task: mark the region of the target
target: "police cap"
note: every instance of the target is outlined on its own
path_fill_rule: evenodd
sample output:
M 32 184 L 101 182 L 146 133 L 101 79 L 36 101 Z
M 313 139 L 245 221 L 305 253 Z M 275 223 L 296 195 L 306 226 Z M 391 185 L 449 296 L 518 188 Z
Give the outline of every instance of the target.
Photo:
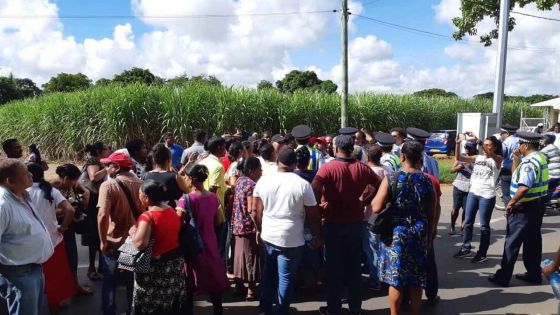
M 407 135 L 408 138 L 414 140 L 422 141 L 425 140 L 430 137 L 430 133 L 424 130 L 418 128 L 410 127 L 406 129 Z
M 346 127 L 339 129 L 339 134 L 344 135 L 349 135 L 354 136 L 358 129 L 353 127 Z
M 515 133 L 518 129 L 518 127 L 516 126 L 505 124 L 501 126 L 501 132 Z
M 272 136 L 271 141 L 271 142 L 284 143 L 286 141 L 285 137 L 280 134 L 276 134 Z
M 520 144 L 521 143 L 529 143 L 538 144 L 539 142 L 543 137 L 543 135 L 532 132 L 520 131 L 516 134 L 519 139 Z
M 395 139 L 389 134 L 381 132 L 379 132 L 375 134 L 375 139 L 377 143 L 381 146 L 392 146 L 394 143 L 395 145 Z
M 293 128 L 291 132 L 292 136 L 296 139 L 301 140 L 309 139 L 312 135 L 312 131 L 310 127 L 302 124 L 303 125 L 298 125 Z

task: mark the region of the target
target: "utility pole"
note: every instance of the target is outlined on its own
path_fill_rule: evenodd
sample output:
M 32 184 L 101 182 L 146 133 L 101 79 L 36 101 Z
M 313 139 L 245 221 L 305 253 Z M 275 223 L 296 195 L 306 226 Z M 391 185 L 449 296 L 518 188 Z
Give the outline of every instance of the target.
M 500 10 L 499 31 L 498 39 L 497 64 L 495 84 L 493 99 L 493 113 L 497 113 L 497 129 L 501 128 L 502 124 L 502 120 L 504 95 L 505 77 L 506 71 L 507 49 L 509 16 L 510 4 L 510 0 L 501 0 Z
M 348 119 L 347 115 L 348 107 L 348 18 L 349 14 L 348 9 L 348 0 L 342 0 L 342 13 L 341 17 L 342 27 L 342 58 L 341 62 L 342 68 L 342 86 L 341 90 L 342 94 L 341 97 L 341 127 L 348 127 Z

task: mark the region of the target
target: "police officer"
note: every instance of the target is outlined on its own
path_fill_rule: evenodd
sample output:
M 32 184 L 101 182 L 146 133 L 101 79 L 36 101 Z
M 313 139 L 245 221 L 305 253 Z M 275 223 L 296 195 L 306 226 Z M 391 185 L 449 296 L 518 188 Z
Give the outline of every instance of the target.
M 519 146 L 519 139 L 516 134 L 518 127 L 510 125 L 503 125 L 501 128 L 500 136 L 503 142 L 502 143 L 503 158 L 502 167 L 499 178 L 501 184 L 502 198 L 505 206 L 509 203 L 510 199 L 510 193 L 511 179 L 513 168 L 513 153 Z
M 519 147 L 513 153 L 513 169 L 510 198 L 506 207 L 507 223 L 507 230 L 501 267 L 494 275 L 489 277 L 490 282 L 504 287 L 508 286 L 521 245 L 523 244 L 523 259 L 527 272 L 523 274 L 518 274 L 515 278 L 534 284 L 541 284 L 542 280 L 540 264 L 542 256 L 542 243 L 541 230 L 542 220 L 545 208 L 544 203 L 544 198 L 547 194 L 548 184 L 548 173 L 546 157 L 538 151 L 539 145 L 542 135 L 530 132 L 520 132 L 516 133 L 519 138 Z
M 399 172 L 401 165 L 401 161 L 399 157 L 392 152 L 393 146 L 395 143 L 395 139 L 391 135 L 381 132 L 375 133 L 375 139 L 377 144 L 382 148 L 383 154 L 380 160 L 381 164 L 390 168 L 394 172 Z
M 362 131 L 361 131 L 354 127 L 346 127 L 339 129 L 339 134 L 342 135 L 347 135 L 352 136 L 355 140 L 355 152 L 357 151 L 356 157 L 363 163 L 365 164 L 367 161 L 367 155 L 362 146 L 365 142 L 366 134 Z M 356 136 L 357 134 L 361 134 L 362 139 L 361 140 L 360 145 L 356 140 Z
M 324 164 L 322 160 L 322 156 L 318 150 L 310 146 L 309 145 L 309 140 L 312 135 L 312 130 L 309 126 L 301 124 L 303 125 L 298 125 L 293 128 L 291 134 L 295 139 L 297 145 L 296 150 L 303 146 L 307 147 L 310 153 L 311 158 L 308 169 L 312 171 L 317 172 L 320 165 Z
M 423 155 L 423 164 L 422 171 L 431 175 L 435 177 L 439 180 L 440 179 L 439 174 L 439 169 L 438 164 L 436 159 L 428 155 L 424 150 Z M 415 140 L 419 142 L 424 146 L 426 141 L 430 136 L 430 133 L 424 130 L 416 128 L 410 127 L 412 128 L 407 128 L 407 140 Z

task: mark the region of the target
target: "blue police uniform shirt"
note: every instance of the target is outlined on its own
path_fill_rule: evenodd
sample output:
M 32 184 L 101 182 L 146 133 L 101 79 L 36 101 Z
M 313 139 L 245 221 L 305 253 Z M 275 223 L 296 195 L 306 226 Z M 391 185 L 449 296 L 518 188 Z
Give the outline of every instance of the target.
M 513 153 L 519 146 L 519 138 L 515 136 L 511 135 L 507 139 L 503 141 L 502 145 L 503 157 L 502 168 L 509 169 L 511 169 L 513 165 Z
M 176 169 L 180 168 L 181 164 L 181 160 L 184 150 L 185 149 L 181 146 L 177 144 L 174 144 L 169 147 L 170 153 L 171 151 L 172 163 L 173 167 L 178 168 Z
M 440 179 L 439 174 L 439 172 L 438 163 L 436 159 L 428 155 L 424 152 L 423 154 L 424 156 L 423 161 L 422 172 L 428 173 L 429 174 L 433 176 L 439 180 Z
M 531 188 L 535 182 L 536 178 L 537 170 L 535 164 L 530 162 L 529 161 L 533 155 L 537 154 L 537 152 L 533 152 L 528 155 L 522 158 L 519 168 L 518 177 L 516 178 L 512 178 L 512 181 L 520 186 L 525 186 Z

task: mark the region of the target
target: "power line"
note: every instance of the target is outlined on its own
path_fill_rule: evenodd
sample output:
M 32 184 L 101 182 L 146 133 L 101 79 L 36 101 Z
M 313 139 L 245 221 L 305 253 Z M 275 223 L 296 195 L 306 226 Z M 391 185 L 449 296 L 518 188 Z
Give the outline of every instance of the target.
M 368 20 L 375 23 L 388 27 L 399 30 L 404 31 L 415 34 L 448 41 L 455 42 L 462 42 L 480 47 L 480 42 L 467 39 L 461 39 L 457 40 L 451 36 L 420 29 L 398 24 L 373 18 L 361 15 L 353 14 L 357 17 Z M 559 50 L 553 49 L 542 48 L 534 47 L 519 47 L 509 46 L 507 50 L 519 50 L 539 52 L 556 52 Z
M 362 4 L 362 7 L 365 7 L 376 3 L 382 1 L 380 0 L 372 0 L 374 1 L 370 1 Z
M 202 14 L 180 15 L 59 15 L 0 15 L 0 19 L 120 19 L 137 18 L 160 19 L 178 19 L 201 18 L 220 18 L 243 17 L 275 16 L 301 15 L 304 14 L 314 14 L 335 13 L 339 11 L 335 9 L 331 10 L 302 11 L 286 12 L 275 12 L 253 13 L 225 14 Z
M 512 13 L 525 16 L 541 19 L 552 21 L 555 21 L 560 22 L 560 19 L 547 17 L 536 15 L 531 14 L 527 13 L 519 12 L 515 11 L 511 11 L 511 13 Z

